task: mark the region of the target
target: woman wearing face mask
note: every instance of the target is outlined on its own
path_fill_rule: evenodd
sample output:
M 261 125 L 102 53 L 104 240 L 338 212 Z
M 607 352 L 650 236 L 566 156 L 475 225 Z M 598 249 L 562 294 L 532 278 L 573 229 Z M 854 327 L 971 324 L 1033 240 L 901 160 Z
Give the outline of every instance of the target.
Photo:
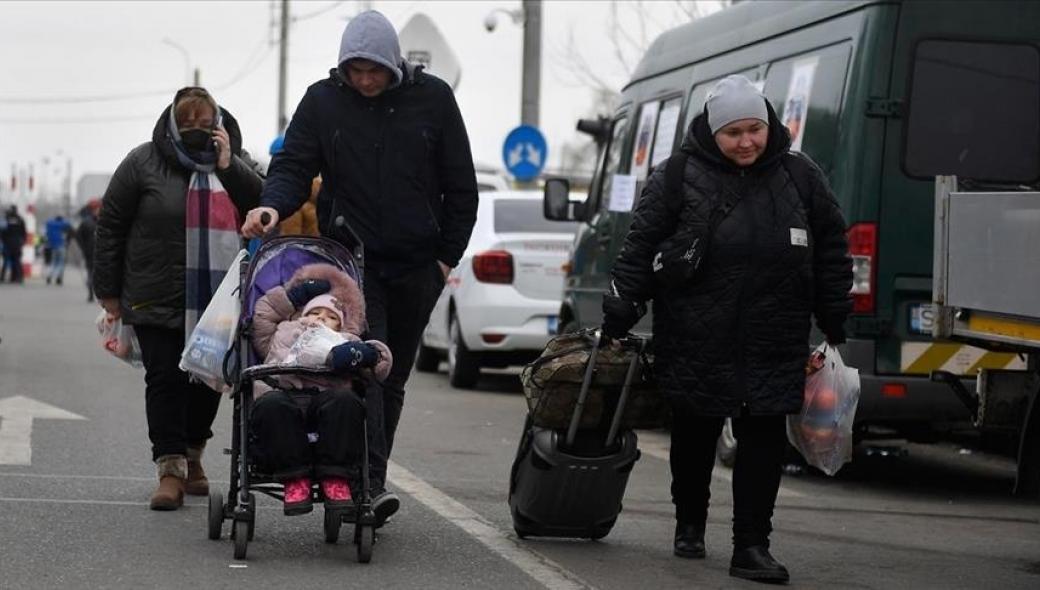
M 263 182 L 254 163 L 243 149 L 238 122 L 203 89 L 192 87 L 178 91 L 172 104 L 161 113 L 149 141 L 133 149 L 116 169 L 104 196 L 97 224 L 93 284 L 94 293 L 109 316 L 134 326 L 141 347 L 145 373 L 146 412 L 153 459 L 157 464 L 159 483 L 149 502 L 153 510 L 173 510 L 183 505 L 183 494 L 207 495 L 208 483 L 200 461 L 221 396 L 199 383 L 193 382 L 177 367 L 185 341 L 242 244 L 237 231 L 245 212 L 257 205 Z
M 634 212 L 631 229 L 612 272 L 612 292 L 604 298 L 604 335 L 622 338 L 638 320 L 647 300 L 653 299 L 654 367 L 658 386 L 671 402 L 674 417 L 671 436 L 672 498 L 676 508 L 675 556 L 704 559 L 709 490 L 717 440 L 726 417 L 732 418 L 738 444 L 733 479 L 733 548 L 730 575 L 766 582 L 787 582 L 789 571 L 769 554 L 771 521 L 779 487 L 786 440 L 786 414 L 798 412 L 802 404 L 812 316 L 830 344 L 844 343 L 843 323 L 851 309 L 852 262 L 848 254 L 844 218 L 821 170 L 806 156 L 789 152 L 790 136 L 758 89 L 744 76 L 729 76 L 712 88 L 702 113 L 693 119 L 679 153 L 653 173 Z M 687 273 L 669 252 L 687 252 L 695 237 L 701 238 L 694 251 L 704 254 L 699 266 Z M 666 279 L 659 273 L 680 268 Z

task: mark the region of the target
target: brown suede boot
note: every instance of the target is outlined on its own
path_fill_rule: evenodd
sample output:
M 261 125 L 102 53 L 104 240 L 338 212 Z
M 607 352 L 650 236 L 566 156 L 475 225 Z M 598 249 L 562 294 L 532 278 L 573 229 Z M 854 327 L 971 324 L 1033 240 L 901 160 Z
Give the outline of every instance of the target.
M 205 447 L 205 442 L 201 445 L 197 446 L 189 446 L 187 449 L 187 476 L 184 489 L 186 494 L 198 496 L 207 496 L 209 493 L 209 488 L 208 481 L 201 462 L 202 455 Z
M 159 484 L 157 488 L 153 493 L 150 500 L 150 509 L 155 510 L 175 510 L 183 505 L 183 500 L 185 481 L 187 477 L 187 462 L 184 455 L 163 455 L 156 461 Z

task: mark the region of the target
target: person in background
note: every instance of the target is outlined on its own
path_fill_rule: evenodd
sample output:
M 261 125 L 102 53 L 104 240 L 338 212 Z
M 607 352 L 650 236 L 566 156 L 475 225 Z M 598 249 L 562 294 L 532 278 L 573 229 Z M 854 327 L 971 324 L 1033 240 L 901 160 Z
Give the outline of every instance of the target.
M 68 239 L 72 233 L 72 224 L 59 214 L 46 222 L 45 229 L 46 246 L 50 249 L 51 254 L 50 267 L 46 279 L 47 284 L 55 283 L 62 286 L 65 268 Z
M 92 283 L 95 235 L 97 227 L 97 216 L 101 206 L 101 199 L 94 198 L 89 200 L 85 206 L 79 211 L 79 222 L 75 229 L 74 236 L 76 243 L 82 254 L 86 277 L 87 297 L 87 302 L 94 302 Z
M 306 236 L 319 236 L 320 232 L 318 227 L 317 210 L 316 205 L 321 186 L 321 179 L 319 175 L 312 180 L 308 200 L 301 205 L 300 209 L 280 223 L 278 227 L 278 235 L 287 236 L 297 235 Z M 284 150 L 284 137 L 280 136 L 272 143 L 270 156 L 274 156 Z
M 4 272 L 9 274 L 11 283 L 22 283 L 24 279 L 22 264 L 22 251 L 27 239 L 27 232 L 24 219 L 19 214 L 15 205 L 11 205 L 4 214 L 4 226 L 0 238 L 3 244 L 4 258 Z M 2 282 L 4 274 L 0 274 L 0 282 Z
M 806 155 L 790 153 L 791 137 L 759 90 L 745 76 L 733 75 L 720 80 L 711 90 L 702 112 L 693 119 L 679 152 L 652 174 L 633 213 L 632 224 L 612 272 L 611 292 L 603 298 L 603 334 L 610 339 L 623 339 L 645 311 L 645 302 L 652 299 L 656 383 L 673 408 L 671 443 L 672 498 L 676 508 L 674 555 L 684 558 L 705 558 L 704 538 L 717 440 L 727 417 L 731 417 L 738 445 L 733 476 L 733 549 L 729 575 L 764 582 L 788 582 L 789 571 L 769 553 L 771 525 L 786 446 L 786 416 L 802 409 L 812 316 L 832 346 L 845 342 L 844 323 L 851 310 L 852 265 L 842 213 L 822 171 Z M 695 273 L 665 284 L 654 276 L 655 268 L 666 269 L 665 242 L 683 236 L 687 244 L 708 243 Z M 677 160 L 681 165 L 678 185 L 669 189 L 668 170 Z
M 347 240 L 336 224 L 341 216 L 358 235 L 365 248 L 364 292 L 370 329 L 366 337 L 387 343 L 396 362 L 382 387 L 373 387 L 368 396 L 372 491 L 376 515 L 381 524 L 400 507 L 399 497 L 385 489 L 386 469 L 405 399 L 405 386 L 417 353 L 419 339 L 452 267 L 457 265 L 468 243 L 476 219 L 477 187 L 467 131 L 450 85 L 401 58 L 398 36 L 389 20 L 377 11 L 366 11 L 351 19 L 342 36 L 338 61 L 328 78 L 308 87 L 285 134 L 284 150 L 274 156 L 259 208 L 250 212 L 242 231 L 249 238 L 268 233 L 305 203 L 314 177 L 321 174 L 322 184 L 317 200 L 318 222 L 323 236 Z
M 133 149 L 118 166 L 104 195 L 97 224 L 93 276 L 94 293 L 111 319 L 118 318 L 133 326 L 140 345 L 145 372 L 145 405 L 150 439 L 159 482 L 149 501 L 152 510 L 175 510 L 183 504 L 183 494 L 208 495 L 208 481 L 202 468 L 201 458 L 221 397 L 201 383 L 193 382 L 178 366 L 185 342 L 240 249 L 239 224 L 246 211 L 257 205 L 263 182 L 255 164 L 244 150 L 238 121 L 203 88 L 189 87 L 179 90 L 153 127 L 151 140 Z

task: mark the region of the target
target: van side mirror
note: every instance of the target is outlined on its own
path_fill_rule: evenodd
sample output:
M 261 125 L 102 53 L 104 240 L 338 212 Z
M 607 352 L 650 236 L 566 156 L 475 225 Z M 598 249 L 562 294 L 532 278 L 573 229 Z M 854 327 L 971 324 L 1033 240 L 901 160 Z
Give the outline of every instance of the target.
M 576 218 L 569 198 L 570 186 L 569 180 L 564 178 L 550 178 L 545 180 L 543 191 L 543 214 L 546 219 L 556 221 L 574 221 Z

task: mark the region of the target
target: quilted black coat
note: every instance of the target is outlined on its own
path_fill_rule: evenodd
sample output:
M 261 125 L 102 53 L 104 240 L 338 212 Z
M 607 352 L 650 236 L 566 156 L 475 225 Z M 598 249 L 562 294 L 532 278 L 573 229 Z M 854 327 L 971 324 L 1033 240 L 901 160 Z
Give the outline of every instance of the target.
M 806 157 L 789 153 L 790 136 L 771 108 L 769 138 L 764 154 L 751 167 L 739 168 L 720 153 L 703 113 L 694 119 L 681 148 L 687 155 L 681 194 L 667 194 L 663 164 L 651 176 L 633 213 L 633 223 L 612 273 L 615 287 L 623 299 L 642 302 L 653 298 L 655 371 L 660 389 L 674 402 L 703 415 L 722 416 L 787 414 L 797 412 L 802 404 L 811 315 L 832 344 L 844 341 L 843 323 L 851 308 L 851 268 L 843 216 L 821 170 Z M 709 216 L 722 201 L 734 205 L 718 223 L 694 285 L 671 290 L 654 287 L 651 265 L 657 246 L 683 226 L 707 228 Z M 797 185 L 791 174 L 805 174 Z M 802 158 L 801 162 L 781 162 L 785 158 Z

